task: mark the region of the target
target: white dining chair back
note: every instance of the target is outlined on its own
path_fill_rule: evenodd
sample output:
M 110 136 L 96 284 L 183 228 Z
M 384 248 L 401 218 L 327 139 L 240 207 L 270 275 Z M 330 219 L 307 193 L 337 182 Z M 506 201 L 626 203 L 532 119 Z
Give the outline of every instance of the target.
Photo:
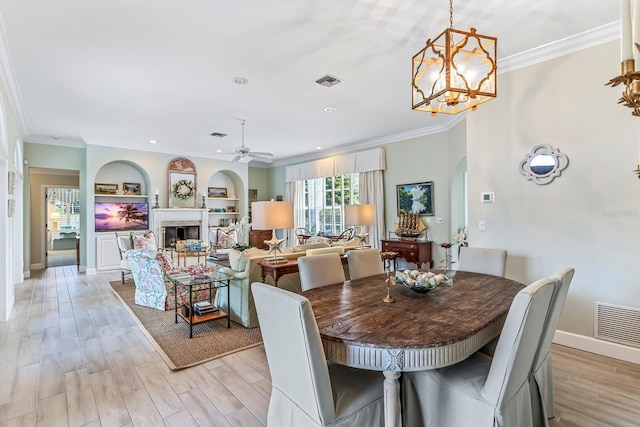
M 383 377 L 380 373 L 327 364 L 318 327 L 309 301 L 303 296 L 264 283 L 253 283 L 252 288 L 272 381 L 272 389 L 267 418 L 267 426 L 277 427 L 282 426 L 383 426 Z
M 572 268 L 566 268 L 550 277 L 556 282 L 556 287 L 552 299 L 548 316 L 543 331 L 542 338 L 534 359 L 532 377 L 530 381 L 532 397 L 534 401 L 534 407 L 538 406 L 542 408 L 542 413 L 534 415 L 535 426 L 544 425 L 548 425 L 547 419 L 555 417 L 554 404 L 555 399 L 553 379 L 552 358 L 549 351 L 566 299 L 571 281 L 576 271 Z M 539 398 L 541 405 L 535 403 Z
M 347 252 L 347 257 L 350 279 L 352 280 L 384 273 L 384 267 L 382 263 L 382 259 L 379 251 L 373 247 L 369 249 L 363 249 L 359 250 L 355 249 Z
M 517 294 L 511 305 L 493 358 L 478 351 L 462 362 L 442 369 L 407 373 L 403 374 L 403 409 L 404 425 L 419 426 L 494 427 L 531 426 L 533 421 L 529 382 L 534 356 L 540 340 L 556 282 L 550 279 L 542 279 L 531 284 Z
M 126 252 L 133 249 L 133 245 L 131 241 L 131 237 L 128 235 L 118 235 L 116 232 L 116 240 L 118 247 L 120 259 L 121 283 L 124 284 L 125 276 L 131 276 L 132 272 L 130 262 L 126 256 Z
M 504 277 L 506 268 L 507 251 L 499 249 L 479 248 L 466 247 L 462 246 L 460 250 L 458 262 L 458 270 L 492 275 L 500 277 Z
M 345 274 L 339 254 L 336 252 L 310 256 L 305 256 L 298 258 L 298 265 L 302 291 L 345 281 Z

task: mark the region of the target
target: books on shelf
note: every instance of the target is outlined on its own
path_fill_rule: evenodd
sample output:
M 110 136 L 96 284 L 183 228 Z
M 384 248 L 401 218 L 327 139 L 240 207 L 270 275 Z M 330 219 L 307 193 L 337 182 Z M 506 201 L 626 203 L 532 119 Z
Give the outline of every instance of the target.
M 218 308 L 217 308 L 208 301 L 200 301 L 195 303 L 194 304 L 194 309 L 195 313 L 202 316 L 203 315 L 212 313 L 218 311 Z

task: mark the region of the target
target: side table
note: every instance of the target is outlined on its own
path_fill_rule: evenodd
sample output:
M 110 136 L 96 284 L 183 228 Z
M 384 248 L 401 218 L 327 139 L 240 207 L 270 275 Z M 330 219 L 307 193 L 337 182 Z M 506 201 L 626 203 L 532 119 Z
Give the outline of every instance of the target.
M 194 293 L 203 289 L 208 289 L 208 301 L 213 304 L 213 298 L 216 294 L 212 291 L 222 287 L 227 287 L 227 306 L 229 306 L 230 282 L 231 277 L 224 274 L 218 271 L 213 271 L 215 272 L 197 277 L 192 276 L 188 273 L 180 273 L 167 276 L 174 286 L 174 297 L 175 323 L 178 323 L 178 318 L 181 318 L 189 324 L 189 337 L 193 338 L 193 326 L 195 325 L 222 319 L 227 318 L 227 328 L 230 328 L 230 316 L 225 312 L 219 309 L 215 312 L 202 315 L 195 314 L 193 296 Z M 189 313 L 186 315 L 179 311 L 178 300 L 179 288 L 187 289 L 189 296 Z

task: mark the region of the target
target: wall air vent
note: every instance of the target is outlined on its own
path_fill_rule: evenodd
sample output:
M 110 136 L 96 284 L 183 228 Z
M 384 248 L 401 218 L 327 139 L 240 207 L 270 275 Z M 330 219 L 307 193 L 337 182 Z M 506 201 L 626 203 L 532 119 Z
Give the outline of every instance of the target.
M 222 137 L 226 137 L 227 135 L 227 134 L 216 132 L 214 132 L 210 134 L 212 136 L 222 138 Z
M 325 87 L 332 87 L 342 82 L 341 80 L 335 77 L 329 75 L 325 75 L 319 79 L 314 82 L 318 84 Z
M 604 303 L 600 302 L 595 302 L 595 338 L 636 347 L 640 347 L 640 309 L 636 308 Z

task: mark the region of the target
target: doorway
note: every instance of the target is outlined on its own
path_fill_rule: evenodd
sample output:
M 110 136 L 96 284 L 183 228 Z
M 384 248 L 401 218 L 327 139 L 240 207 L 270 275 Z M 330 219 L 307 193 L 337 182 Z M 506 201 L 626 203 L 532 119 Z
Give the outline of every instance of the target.
M 45 229 L 46 243 L 46 267 L 73 265 L 79 265 L 80 212 L 80 200 L 79 187 L 45 187 L 45 214 L 47 219 Z
M 77 252 L 75 244 L 76 238 L 80 236 L 80 215 L 81 203 L 79 190 L 80 186 L 79 170 L 73 170 L 39 168 L 31 167 L 29 171 L 29 236 L 29 270 L 38 270 L 55 265 L 77 265 Z M 76 236 L 69 242 L 58 243 L 54 241 L 61 238 L 63 233 L 75 232 Z M 65 238 L 74 237 L 68 233 Z M 65 245 L 73 246 L 68 250 Z M 57 259 L 64 255 L 64 260 Z M 49 262 L 49 255 L 53 256 Z

